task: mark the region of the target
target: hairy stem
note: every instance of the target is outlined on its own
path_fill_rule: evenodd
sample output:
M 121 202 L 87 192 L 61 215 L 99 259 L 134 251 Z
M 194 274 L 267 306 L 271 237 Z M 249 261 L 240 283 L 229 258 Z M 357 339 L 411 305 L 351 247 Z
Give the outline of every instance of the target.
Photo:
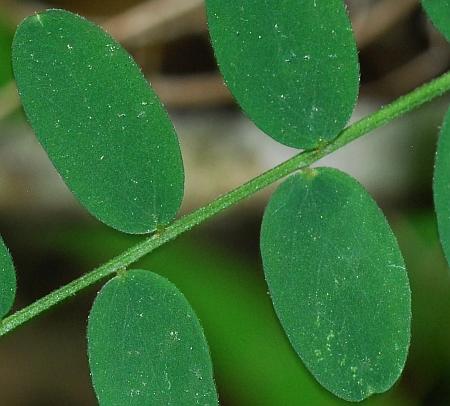
M 336 138 L 327 144 L 317 149 L 302 152 L 290 159 L 211 202 L 207 205 L 179 219 L 157 233 L 146 239 L 99 267 L 20 310 L 3 320 L 0 325 L 0 336 L 8 333 L 57 304 L 70 297 L 75 295 L 85 288 L 126 267 L 185 232 L 202 223 L 231 206 L 252 195 L 278 180 L 292 173 L 308 166 L 325 156 L 367 133 L 382 126 L 428 102 L 450 90 L 450 72 L 449 72 L 393 102 L 343 130 Z

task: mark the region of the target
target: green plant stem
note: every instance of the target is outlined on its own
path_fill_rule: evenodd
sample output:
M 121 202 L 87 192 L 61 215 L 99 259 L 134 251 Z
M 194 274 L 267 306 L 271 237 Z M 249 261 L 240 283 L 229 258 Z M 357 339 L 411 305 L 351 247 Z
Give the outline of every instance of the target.
M 304 151 L 226 194 L 219 197 L 207 205 L 177 220 L 167 227 L 124 252 L 103 265 L 49 294 L 3 320 L 0 325 L 0 336 L 8 333 L 57 304 L 110 275 L 127 267 L 149 253 L 180 235 L 273 183 L 296 171 L 309 166 L 313 163 L 363 135 L 386 124 L 426 103 L 450 90 L 450 71 L 440 77 L 420 87 L 343 130 L 333 141 L 315 150 Z

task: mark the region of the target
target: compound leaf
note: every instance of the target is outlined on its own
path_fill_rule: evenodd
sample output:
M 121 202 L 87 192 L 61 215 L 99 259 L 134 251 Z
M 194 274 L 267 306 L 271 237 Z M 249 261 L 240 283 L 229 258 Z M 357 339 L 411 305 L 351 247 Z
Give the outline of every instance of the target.
M 105 285 L 99 293 L 90 312 L 88 328 L 88 351 L 93 383 L 100 405 L 108 406 L 137 405 L 217 405 L 218 403 L 212 372 L 212 367 L 208 348 L 201 325 L 186 299 L 169 281 L 148 271 L 133 270 L 113 279 Z
M 16 278 L 14 266 L 10 254 L 1 237 L 0 238 L 0 319 L 4 317 L 11 309 L 15 298 L 16 288 Z
M 208 23 L 213 45 L 220 69 L 228 86 L 239 104 L 256 125 L 276 140 L 287 145 L 300 148 L 311 148 L 334 138 L 347 122 L 355 105 L 359 84 L 359 67 L 356 47 L 350 23 L 342 0 L 280 0 L 268 1 L 252 0 L 244 2 L 240 0 L 206 0 Z
M 292 176 L 279 187 L 270 201 L 264 216 L 261 233 L 261 248 L 264 270 L 276 312 L 292 345 L 310 371 L 323 386 L 341 398 L 358 402 L 374 393 L 384 392 L 392 386 L 403 370 L 409 345 L 411 312 L 409 283 L 401 253 L 389 226 L 380 210 L 361 185 L 348 176 L 336 170 L 321 168 Z
M 422 0 L 422 4 L 429 17 L 437 29 L 450 41 L 450 0 Z
M 450 264 L 450 109 L 445 118 L 443 126 L 440 133 L 437 150 L 434 177 L 434 201 L 440 239 L 443 250 L 447 260 Z
M 107 224 L 124 232 L 144 233 L 153 231 L 159 226 L 170 222 L 178 210 L 182 199 L 184 186 L 184 172 L 177 136 L 165 110 L 130 55 L 114 40 L 99 27 L 79 16 L 62 10 L 50 10 L 27 18 L 18 28 L 13 43 L 13 68 L 22 102 L 30 123 L 57 170 L 80 202 L 96 217 Z

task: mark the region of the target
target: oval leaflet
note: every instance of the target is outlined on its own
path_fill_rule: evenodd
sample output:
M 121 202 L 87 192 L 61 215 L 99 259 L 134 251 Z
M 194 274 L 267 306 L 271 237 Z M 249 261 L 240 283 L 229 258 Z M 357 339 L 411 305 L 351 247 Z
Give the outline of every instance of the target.
M 382 213 L 361 185 L 347 175 L 334 169 L 320 168 L 292 176 L 280 186 L 271 199 L 264 215 L 261 232 L 261 250 L 265 274 L 276 312 L 292 345 L 310 371 L 323 386 L 341 398 L 358 402 L 374 393 L 384 392 L 392 386 L 403 370 L 409 345 L 411 312 L 410 289 L 404 263 L 396 241 Z
M 194 312 L 185 298 L 169 281 L 151 272 L 140 270 L 132 270 L 111 280 L 101 289 L 90 312 L 88 328 L 88 351 L 93 383 L 100 405 L 108 406 L 137 405 L 218 405 L 209 350 L 200 324 Z
M 450 264 L 450 109 L 446 115 L 440 134 L 437 148 L 433 187 L 435 208 L 437 219 L 440 240 L 446 259 Z
M 119 230 L 131 233 L 146 233 L 170 222 L 178 211 L 184 191 L 184 170 L 177 136 L 164 108 L 129 54 L 114 40 L 99 27 L 79 16 L 62 10 L 51 10 L 27 18 L 17 29 L 13 43 L 13 67 L 18 88 L 26 115 L 38 138 L 56 168 L 78 200 L 98 219 Z
M 234 0 L 206 0 L 209 29 L 218 64 L 227 85 L 244 111 L 254 123 L 270 136 L 281 143 L 298 148 L 312 148 L 335 137 L 349 120 L 357 98 L 359 85 L 359 68 L 356 45 L 343 0 L 274 0 L 269 2 L 257 0 L 244 1 Z
M 14 302 L 16 291 L 16 278 L 14 266 L 11 256 L 1 237 L 0 238 L 0 319 L 4 317 L 11 309 Z
M 431 20 L 438 30 L 444 35 L 446 39 L 450 41 L 450 0 L 422 0 L 422 5 Z

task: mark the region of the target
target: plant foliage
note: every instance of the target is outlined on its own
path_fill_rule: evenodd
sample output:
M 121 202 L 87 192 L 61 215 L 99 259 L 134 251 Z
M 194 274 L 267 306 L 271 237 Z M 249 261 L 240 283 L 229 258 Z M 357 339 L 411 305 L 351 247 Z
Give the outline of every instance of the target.
M 438 144 L 434 177 L 434 199 L 440 238 L 444 253 L 448 261 L 450 262 L 450 186 L 449 178 L 450 170 L 450 110 L 446 116 L 443 126 L 441 130 Z
M 60 10 L 51 10 L 27 18 L 18 28 L 13 43 L 13 68 L 21 99 L 30 124 L 58 171 L 77 198 L 93 215 L 110 226 L 129 233 L 148 233 L 172 221 L 181 203 L 184 187 L 184 174 L 177 136 L 164 108 L 129 54 L 98 26 L 74 14 Z
M 244 111 L 262 130 L 279 142 L 302 149 L 313 149 L 257 178 L 182 219 L 173 223 L 184 193 L 184 170 L 177 136 L 165 110 L 130 55 L 97 25 L 64 10 L 51 10 L 28 17 L 18 28 L 13 41 L 12 58 L 14 73 L 25 112 L 42 146 L 74 195 L 98 219 L 122 232 L 155 234 L 108 263 L 4 320 L 0 325 L 3 334 L 111 273 L 119 273 L 101 289 L 90 312 L 88 328 L 88 350 L 94 388 L 101 405 L 214 405 L 218 402 L 207 343 L 201 326 L 187 300 L 170 281 L 147 271 L 122 268 L 238 201 L 296 170 L 305 169 L 287 179 L 273 195 L 265 212 L 261 232 L 261 250 L 265 274 L 276 312 L 292 346 L 321 385 L 343 399 L 357 401 L 390 388 L 400 375 L 405 364 L 410 339 L 411 305 L 409 284 L 404 262 L 396 241 L 380 209 L 360 184 L 339 170 L 302 168 L 351 140 L 450 89 L 446 76 L 392 105 L 392 114 L 381 112 L 346 134 L 343 130 L 353 110 L 358 93 L 359 69 L 356 46 L 343 0 L 236 1 L 206 0 L 209 29 L 218 63 L 229 88 Z M 450 258 L 450 186 L 450 118 L 445 119 L 437 155 L 434 190 L 440 233 L 446 256 Z M 0 317 L 4 317 L 13 304 L 16 287 L 14 267 L 8 251 L 0 239 Z M 449 38 L 450 1 L 423 0 L 423 5 L 438 28 Z
M 281 185 L 272 197 L 264 215 L 261 233 L 261 250 L 265 273 L 276 312 L 295 350 L 320 383 L 335 394 L 347 400 L 359 401 L 374 393 L 384 392 L 397 380 L 404 366 L 409 345 L 411 313 L 410 289 L 404 263 L 396 241 L 382 213 L 361 185 L 347 175 L 334 169 L 320 168 L 292 176 Z
M 1 237 L 0 238 L 0 318 L 2 318 L 10 311 L 12 306 L 14 302 L 16 290 L 16 278 L 14 266 L 10 254 Z
M 450 109 L 445 118 L 443 126 L 440 133 L 436 156 L 433 191 L 434 191 L 434 199 L 440 239 L 443 250 L 447 260 L 450 264 L 450 184 L 449 180 L 450 172 Z M 435 25 L 450 42 L 450 0 L 422 0 L 422 4 Z
M 438 30 L 440 30 L 445 37 L 450 41 L 450 0 L 422 0 L 422 4 L 424 8 L 428 14 L 431 20 Z
M 95 301 L 89 317 L 88 333 L 89 357 L 94 387 L 100 404 L 108 406 L 137 405 L 178 405 L 201 404 L 213 405 L 218 403 L 212 373 L 212 367 L 207 344 L 198 320 L 186 299 L 169 281 L 153 273 L 142 270 L 132 270 L 114 278 L 105 285 L 99 293 Z
M 359 69 L 356 46 L 349 20 L 341 0 L 316 1 L 308 0 L 279 0 L 268 2 L 255 0 L 243 2 L 238 0 L 207 0 L 208 23 L 212 41 L 220 69 L 229 88 L 242 108 L 258 127 L 280 143 L 299 148 L 313 148 L 326 141 L 333 139 L 346 124 L 353 110 L 358 93 Z

